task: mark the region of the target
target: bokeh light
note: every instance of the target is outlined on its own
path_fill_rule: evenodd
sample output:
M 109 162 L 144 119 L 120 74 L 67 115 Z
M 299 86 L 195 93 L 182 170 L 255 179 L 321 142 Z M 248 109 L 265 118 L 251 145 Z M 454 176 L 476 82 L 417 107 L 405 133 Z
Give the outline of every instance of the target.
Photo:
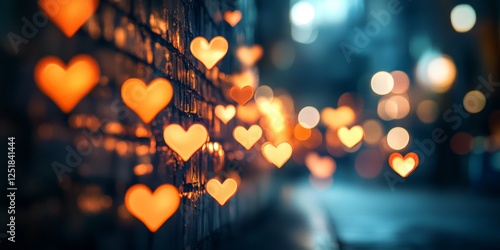
M 391 129 L 387 135 L 387 142 L 390 148 L 394 149 L 395 150 L 401 150 L 405 148 L 408 145 L 410 138 L 409 134 L 406 129 L 405 129 L 401 127 L 396 127 Z
M 264 102 L 271 103 L 274 97 L 273 89 L 268 86 L 264 85 L 261 86 L 259 86 L 255 91 L 254 97 L 255 101 L 258 105 Z
M 366 120 L 362 125 L 363 129 L 365 133 L 364 140 L 367 144 L 374 145 L 379 145 L 382 137 L 383 137 L 384 133 L 382 125 L 379 121 L 375 120 Z
M 410 111 L 410 104 L 407 98 L 403 96 L 396 95 L 394 96 L 389 97 L 385 103 L 385 112 L 389 118 L 394 119 L 402 119 L 407 116 Z
M 331 108 L 327 107 L 322 110 L 320 115 L 322 123 L 326 126 L 330 128 L 338 128 L 344 126 L 348 126 L 355 122 L 356 118 L 354 111 L 350 107 L 346 106 L 343 106 L 336 109 Z
M 302 141 L 304 141 L 308 139 L 311 135 L 311 129 L 307 128 L 305 128 L 299 124 L 297 124 L 294 128 L 294 136 L 297 140 Z
M 387 99 L 385 98 L 383 98 L 378 101 L 377 110 L 377 114 L 379 117 L 380 118 L 387 121 L 393 119 L 387 114 L 386 109 Z
M 327 23 L 340 23 L 346 20 L 348 16 L 349 12 L 349 8 L 350 0 L 325 0 L 319 2 L 318 14 L 323 21 Z
M 140 176 L 142 176 L 151 173 L 153 169 L 153 166 L 151 164 L 147 163 L 142 163 L 137 165 L 136 165 L 133 170 L 135 175 Z
M 463 33 L 467 32 L 473 28 L 476 22 L 476 14 L 474 10 L 470 5 L 466 4 L 460 4 L 453 8 L 450 14 L 451 23 L 454 29 L 458 32 Z
M 355 163 L 355 169 L 359 176 L 368 179 L 373 178 L 377 176 L 381 173 L 384 159 L 378 150 L 374 149 L 368 149 L 361 152 L 356 156 Z
M 418 104 L 416 112 L 417 116 L 421 122 L 429 124 L 433 122 L 436 120 L 439 113 L 439 108 L 438 103 L 432 100 L 424 100 Z
M 442 93 L 447 91 L 452 85 L 456 77 L 456 68 L 455 64 L 452 59 L 448 56 L 443 55 L 430 60 L 426 68 L 427 79 L 428 79 L 431 89 L 438 93 Z
M 484 136 L 477 136 L 473 138 L 472 143 L 472 151 L 477 154 L 481 154 L 485 152 L 486 148 L 486 141 Z
M 237 105 L 237 110 L 236 114 L 238 118 L 244 122 L 251 124 L 255 123 L 260 117 L 261 116 L 257 106 L 255 102 L 250 102 L 243 106 L 239 105 Z
M 354 112 L 360 112 L 362 111 L 364 106 L 363 97 L 353 92 L 346 92 L 339 96 L 337 103 L 338 107 L 347 106 L 351 108 Z
M 394 82 L 394 86 L 392 90 L 392 93 L 397 94 L 402 94 L 406 92 L 409 88 L 410 84 L 410 81 L 408 76 L 405 72 L 401 71 L 394 71 L 390 73 L 393 78 Z
M 464 108 L 470 113 L 477 113 L 481 111 L 485 107 L 486 103 L 486 98 L 483 93 L 477 90 L 474 90 L 467 93 L 464 98 L 463 101 Z
M 303 142 L 303 144 L 306 148 L 310 149 L 314 149 L 318 147 L 322 144 L 323 136 L 321 132 L 316 128 L 312 128 L 314 129 L 311 129 L 311 133 L 310 137 Z
M 298 117 L 299 124 L 305 128 L 314 128 L 319 123 L 320 119 L 320 114 L 318 110 L 314 107 L 310 106 L 306 106 L 308 107 L 305 107 L 299 112 Z
M 464 155 L 470 153 L 472 149 L 472 144 L 473 138 L 470 134 L 463 132 L 459 132 L 451 137 L 450 142 L 450 147 L 454 153 L 460 155 Z
M 306 26 L 311 25 L 315 17 L 315 10 L 313 5 L 308 2 L 302 1 L 299 2 L 295 3 L 292 7 L 290 13 L 290 19 L 293 24 L 297 26 Z
M 372 79 L 371 80 L 371 87 L 374 92 L 379 95 L 385 95 L 389 93 L 393 90 L 394 84 L 394 80 L 391 74 L 387 72 L 384 71 L 380 71 L 373 75 Z

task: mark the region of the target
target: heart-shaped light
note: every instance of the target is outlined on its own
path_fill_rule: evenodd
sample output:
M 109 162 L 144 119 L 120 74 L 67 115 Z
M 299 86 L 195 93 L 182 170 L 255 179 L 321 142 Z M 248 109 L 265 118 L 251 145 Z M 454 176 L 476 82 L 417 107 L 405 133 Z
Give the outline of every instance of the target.
M 34 74 L 35 81 L 40 90 L 46 95 L 65 113 L 72 111 L 77 104 L 98 84 L 100 76 L 100 72 L 98 64 L 91 56 L 85 55 L 77 55 L 71 59 L 67 67 L 58 57 L 49 56 L 42 58 L 35 67 Z
M 418 165 L 419 161 L 418 155 L 415 153 L 411 152 L 407 154 L 406 153 L 404 159 L 402 155 L 398 153 L 394 153 L 390 155 L 389 159 L 389 163 L 392 169 L 402 177 L 405 178 L 409 175 L 415 170 Z
M 245 66 L 250 67 L 254 65 L 262 56 L 263 54 L 263 50 L 261 46 L 259 45 L 253 45 L 252 47 L 248 47 L 244 46 L 238 48 L 236 52 L 236 54 L 241 63 Z
M 257 83 L 257 77 L 255 72 L 251 70 L 244 70 L 244 71 L 231 75 L 229 78 L 232 84 L 237 87 L 242 88 L 246 86 L 249 86 L 256 87 Z
M 234 196 L 237 190 L 237 183 L 234 179 L 230 178 L 227 178 L 222 185 L 220 181 L 216 179 L 212 179 L 207 182 L 206 187 L 207 192 L 222 206 L 231 198 Z
M 228 43 L 226 39 L 221 36 L 217 36 L 212 39 L 210 43 L 203 37 L 200 36 L 195 38 L 191 41 L 190 48 L 192 55 L 205 65 L 208 70 L 212 69 L 226 54 L 228 50 Z
M 230 95 L 232 99 L 240 105 L 244 106 L 246 103 L 252 99 L 254 92 L 254 91 L 253 87 L 249 86 L 245 86 L 242 88 L 238 88 L 240 87 L 232 86 L 230 90 Z
M 158 113 L 170 103 L 173 95 L 173 89 L 171 84 L 166 78 L 159 78 L 155 79 L 147 86 L 142 80 L 135 78 L 131 78 L 124 82 L 121 89 L 121 95 L 125 105 L 135 112 L 146 124 L 150 123 Z
M 168 147 L 169 147 L 181 157 L 184 161 L 188 161 L 194 153 L 200 149 L 208 140 L 208 133 L 206 129 L 203 125 L 199 124 L 193 124 L 186 132 L 180 125 L 176 124 L 172 124 L 164 128 L 164 139 Z
M 291 144 L 287 142 L 283 142 L 276 147 L 273 144 L 269 143 L 265 143 L 262 147 L 262 152 L 265 158 L 271 163 L 280 168 L 286 163 L 291 156 L 292 154 L 292 149 L 293 151 Z
M 323 124 L 330 128 L 336 129 L 337 128 L 344 126 L 348 126 L 355 122 L 355 114 L 351 107 L 346 106 L 342 106 L 336 109 L 330 107 L 324 108 L 321 112 L 321 119 Z
M 226 124 L 234 117 L 236 113 L 236 107 L 235 109 L 234 105 L 229 105 L 225 107 L 222 105 L 217 105 L 214 111 L 216 116 L 225 124 Z
M 305 163 L 308 168 L 313 176 L 319 179 L 323 179 L 332 177 L 336 169 L 336 165 L 334 159 L 330 157 L 327 156 L 321 157 L 317 154 L 313 152 L 308 154 L 305 159 Z
M 364 135 L 364 132 L 361 126 L 357 125 L 349 129 L 345 127 L 341 127 L 337 132 L 338 137 L 343 144 L 348 148 L 352 148 L 353 147 L 361 141 Z
M 42 10 L 49 18 L 49 19 L 59 27 L 67 37 L 72 37 L 76 32 L 93 14 L 96 10 L 99 4 L 99 0 L 68 0 L 64 1 L 44 0 L 39 0 L 39 5 Z
M 233 138 L 249 151 L 254 145 L 262 136 L 263 131 L 259 125 L 252 125 L 248 130 L 241 126 L 237 126 L 233 131 Z
M 166 220 L 170 218 L 178 209 L 180 202 L 180 196 L 176 187 L 169 184 L 164 184 L 160 186 L 152 193 L 148 187 L 142 184 L 137 184 L 130 187 L 127 191 L 125 197 L 125 205 L 129 212 L 145 224 L 148 229 L 152 232 L 156 232 Z
M 237 25 L 240 21 L 242 17 L 242 15 L 241 11 L 238 10 L 230 11 L 229 10 L 224 13 L 224 20 L 233 27 Z

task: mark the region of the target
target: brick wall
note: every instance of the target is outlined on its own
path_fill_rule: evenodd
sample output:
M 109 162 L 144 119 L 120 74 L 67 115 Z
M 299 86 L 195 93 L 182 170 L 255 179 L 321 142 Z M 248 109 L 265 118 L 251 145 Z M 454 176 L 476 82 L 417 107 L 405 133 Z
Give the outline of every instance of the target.
M 15 55 L 22 72 L 15 72 L 13 77 L 20 86 L 14 92 L 20 95 L 31 92 L 27 101 L 12 106 L 27 111 L 34 147 L 29 149 L 30 159 L 27 168 L 33 170 L 23 176 L 24 182 L 32 182 L 35 188 L 28 191 L 30 199 L 36 197 L 35 201 L 24 210 L 26 224 L 39 224 L 39 228 L 27 228 L 24 236 L 30 247 L 37 244 L 76 249 L 102 248 L 107 249 L 161 249 L 208 248 L 221 245 L 228 238 L 236 222 L 256 211 L 265 201 L 265 195 L 257 190 L 264 183 L 257 183 L 256 175 L 260 170 L 251 169 L 253 157 L 259 152 L 249 152 L 246 161 L 230 161 L 241 148 L 232 140 L 231 131 L 238 121 L 233 120 L 226 126 L 213 116 L 214 105 L 229 103 L 222 90 L 229 85 L 218 76 L 237 72 L 239 66 L 232 50 L 239 44 L 252 44 L 255 13 L 253 1 L 180 0 L 170 1 L 138 0 L 101 0 L 96 13 L 72 38 L 67 38 L 51 23 L 39 30 L 37 35 Z M 46 97 L 35 88 L 32 72 L 37 61 L 45 55 L 54 55 L 67 62 L 74 56 L 81 53 L 91 55 L 98 61 L 101 71 L 101 82 L 69 115 L 65 115 Z M 141 182 L 154 190 L 158 185 L 169 183 L 178 187 L 183 196 L 179 209 L 156 234 L 151 234 L 142 223 L 136 220 L 125 211 L 123 204 L 124 195 L 128 187 Z M 174 96 L 168 107 L 161 112 L 150 125 L 143 125 L 137 116 L 126 108 L 120 97 L 120 85 L 133 76 L 147 83 L 156 77 L 164 77 L 170 80 L 174 88 Z M 208 146 L 185 163 L 168 149 L 163 139 L 162 131 L 165 124 L 178 123 L 186 127 L 195 122 L 202 123 L 209 131 L 210 141 L 221 144 L 225 153 L 215 152 Z M 223 36 L 229 41 L 230 50 L 217 69 L 209 71 L 190 54 L 189 43 L 195 36 L 203 36 L 209 39 L 217 35 Z M 205 181 L 217 175 L 227 175 L 237 172 L 243 181 L 238 194 L 222 208 L 204 191 Z M 54 161 L 63 162 L 67 147 L 74 148 L 81 144 L 92 150 L 74 170 L 60 182 L 50 167 Z M 222 12 L 236 8 L 242 11 L 243 19 L 234 29 L 222 20 Z M 93 195 L 110 198 L 113 202 L 96 210 L 87 208 L 82 200 Z M 134 166 L 141 163 L 151 163 L 154 168 L 150 174 L 134 175 Z M 32 5 L 21 7 L 23 15 L 29 16 L 38 10 Z M 33 215 L 31 210 L 37 206 L 48 206 L 46 214 Z M 149 136 L 137 136 L 137 130 L 144 126 Z M 147 153 L 138 153 L 140 146 L 148 148 Z M 109 123 L 116 124 L 120 129 L 106 127 Z M 37 234 L 38 230 L 55 233 Z M 46 216 L 55 217 L 45 221 Z

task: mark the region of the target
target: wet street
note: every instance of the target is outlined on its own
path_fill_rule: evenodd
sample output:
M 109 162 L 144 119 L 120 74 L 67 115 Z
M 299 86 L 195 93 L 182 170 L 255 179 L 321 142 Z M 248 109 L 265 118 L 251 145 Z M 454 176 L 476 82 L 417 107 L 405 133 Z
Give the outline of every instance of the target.
M 387 187 L 367 188 L 336 182 L 328 190 L 319 191 L 311 186 L 306 178 L 284 188 L 281 204 L 274 207 L 257 219 L 244 225 L 236 244 L 243 249 L 498 249 L 500 245 L 500 200 L 493 201 L 486 196 L 480 195 L 464 190 L 439 190 L 405 188 L 403 184 L 393 192 Z

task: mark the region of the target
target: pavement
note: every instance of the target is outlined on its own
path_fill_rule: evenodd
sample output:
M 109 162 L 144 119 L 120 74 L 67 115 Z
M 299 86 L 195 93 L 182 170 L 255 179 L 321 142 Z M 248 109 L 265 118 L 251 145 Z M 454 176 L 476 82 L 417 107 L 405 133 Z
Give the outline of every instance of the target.
M 326 190 L 319 190 L 313 187 L 308 178 L 304 177 L 282 185 L 281 197 L 260 215 L 242 224 L 237 237 L 226 246 L 231 249 L 390 249 L 500 249 L 500 197 L 481 194 L 458 188 L 437 189 L 407 186 L 403 185 L 394 191 L 387 187 L 368 188 L 346 182 L 335 182 Z

